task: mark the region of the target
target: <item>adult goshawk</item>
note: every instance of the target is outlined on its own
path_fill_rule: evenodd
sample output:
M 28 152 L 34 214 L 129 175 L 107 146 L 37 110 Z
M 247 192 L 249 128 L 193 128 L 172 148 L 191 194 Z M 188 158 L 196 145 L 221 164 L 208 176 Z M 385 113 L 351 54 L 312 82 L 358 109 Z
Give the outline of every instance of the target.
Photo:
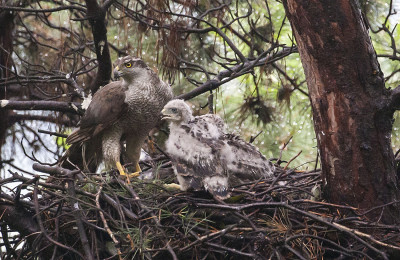
M 187 189 L 199 190 L 203 188 L 208 191 L 217 198 L 224 199 L 230 197 L 229 188 L 243 183 L 260 179 L 269 176 L 273 173 L 274 167 L 272 163 L 268 160 L 259 152 L 258 148 L 234 135 L 226 133 L 224 121 L 218 116 L 213 114 L 193 117 L 190 107 L 182 100 L 170 100 L 162 111 L 163 119 L 169 121 L 170 134 L 166 144 L 166 151 L 170 155 L 174 170 L 182 190 L 189 190 Z
M 160 117 L 160 113 L 163 107 L 173 96 L 171 88 L 168 84 L 159 79 L 155 72 L 148 67 L 141 59 L 128 56 L 118 59 L 114 72 L 114 77 L 121 77 L 120 81 L 113 82 L 101 88 L 95 93 L 89 106 L 79 124 L 79 128 L 67 137 L 67 143 L 72 145 L 69 150 L 73 150 L 82 149 L 82 153 L 84 165 L 89 169 L 97 167 L 103 159 L 107 168 L 116 166 L 121 175 L 128 175 L 120 162 L 121 149 L 123 140 L 126 140 L 126 152 L 129 162 L 133 163 L 136 167 L 136 174 L 140 172 L 139 161 L 142 146 L 150 130 L 155 127 Z

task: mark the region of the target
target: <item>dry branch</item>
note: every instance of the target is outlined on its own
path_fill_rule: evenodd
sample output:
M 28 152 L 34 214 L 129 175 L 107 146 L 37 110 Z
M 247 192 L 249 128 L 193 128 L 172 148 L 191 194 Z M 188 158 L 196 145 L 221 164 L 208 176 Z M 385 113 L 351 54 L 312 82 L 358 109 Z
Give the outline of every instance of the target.
M 26 110 L 45 110 L 63 112 L 67 112 L 77 114 L 82 114 L 81 104 L 79 103 L 66 102 L 52 101 L 31 101 L 33 100 L 26 101 L 4 100 L 0 100 L 1 104 L 0 109 Z

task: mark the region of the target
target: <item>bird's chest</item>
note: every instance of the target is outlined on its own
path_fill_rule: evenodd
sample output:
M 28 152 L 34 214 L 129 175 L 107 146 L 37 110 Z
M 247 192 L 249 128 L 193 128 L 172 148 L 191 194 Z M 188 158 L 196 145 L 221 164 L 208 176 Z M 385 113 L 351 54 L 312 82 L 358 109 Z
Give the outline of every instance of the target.
M 126 94 L 125 102 L 128 107 L 126 114 L 125 121 L 121 123 L 128 125 L 132 127 L 134 125 L 138 127 L 153 127 L 159 119 L 160 113 L 164 104 L 154 97 L 154 93 L 150 89 L 146 88 L 143 88 L 134 90 L 129 89 Z

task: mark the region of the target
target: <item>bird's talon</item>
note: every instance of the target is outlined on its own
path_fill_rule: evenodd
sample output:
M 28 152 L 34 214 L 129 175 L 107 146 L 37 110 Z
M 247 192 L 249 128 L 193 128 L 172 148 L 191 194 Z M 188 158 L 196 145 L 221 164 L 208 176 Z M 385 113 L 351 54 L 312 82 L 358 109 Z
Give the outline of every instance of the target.
M 125 176 L 128 184 L 129 182 L 130 184 L 130 178 L 134 178 L 140 176 L 141 169 L 137 163 L 136 168 L 137 171 L 133 173 L 127 173 L 124 168 L 119 161 L 118 163 L 117 161 L 116 166 L 121 176 Z M 139 168 L 139 172 L 138 170 Z
M 130 178 L 134 178 L 139 177 L 141 172 L 137 172 L 139 171 L 132 173 L 129 174 L 128 172 L 127 177 Z

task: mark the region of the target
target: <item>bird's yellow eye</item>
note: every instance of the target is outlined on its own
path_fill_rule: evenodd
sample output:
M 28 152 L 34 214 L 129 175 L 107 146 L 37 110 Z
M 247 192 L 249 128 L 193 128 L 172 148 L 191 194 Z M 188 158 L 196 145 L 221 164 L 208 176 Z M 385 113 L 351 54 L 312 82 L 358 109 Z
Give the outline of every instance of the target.
M 132 67 L 132 64 L 130 63 L 125 63 L 125 67 L 128 68 Z

